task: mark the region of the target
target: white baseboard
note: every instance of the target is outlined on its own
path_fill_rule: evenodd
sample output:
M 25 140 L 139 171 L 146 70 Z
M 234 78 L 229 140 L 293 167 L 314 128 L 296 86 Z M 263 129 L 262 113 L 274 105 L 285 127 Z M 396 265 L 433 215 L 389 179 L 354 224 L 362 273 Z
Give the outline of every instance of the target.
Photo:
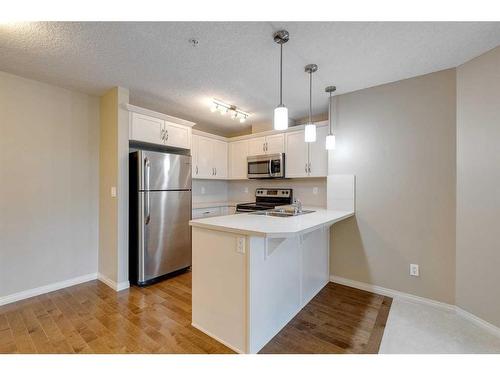
M 457 306 L 456 307 L 456 313 L 466 319 L 478 326 L 479 326 L 487 330 L 493 334 L 499 337 L 500 337 L 500 328 L 482 319 L 463 309 Z
M 131 286 L 130 285 L 129 281 L 122 282 L 118 283 L 111 279 L 100 273 L 99 273 L 97 277 L 98 280 L 104 283 L 111 288 L 117 292 L 122 290 L 127 289 Z
M 449 311 L 455 311 L 455 306 L 453 305 L 414 295 L 407 293 L 394 290 L 378 286 L 341 277 L 330 275 L 330 281 L 340 284 L 363 290 L 375 293 L 394 298 L 395 297 L 400 298 L 411 301 L 424 304 L 431 305 L 438 308 Z
M 21 300 L 33 297 L 75 285 L 89 281 L 97 279 L 97 273 L 93 273 L 84 275 L 74 278 L 54 283 L 31 289 L 12 294 L 6 296 L 0 297 L 0 306 L 15 302 Z
M 422 297 L 399 291 L 378 286 L 345 278 L 333 275 L 330 276 L 330 281 L 343 285 L 375 293 L 394 298 L 398 298 L 414 302 L 428 305 L 450 312 L 456 313 L 472 323 L 487 330 L 488 331 L 493 334 L 500 337 L 500 328 L 488 322 L 457 306 Z
M 227 347 L 239 354 L 245 354 L 244 352 L 237 348 L 229 344 L 223 340 L 217 337 L 217 336 L 206 330 L 197 325 L 196 323 L 192 322 L 191 325 L 195 328 L 202 332 L 211 337 L 217 341 L 221 343 Z

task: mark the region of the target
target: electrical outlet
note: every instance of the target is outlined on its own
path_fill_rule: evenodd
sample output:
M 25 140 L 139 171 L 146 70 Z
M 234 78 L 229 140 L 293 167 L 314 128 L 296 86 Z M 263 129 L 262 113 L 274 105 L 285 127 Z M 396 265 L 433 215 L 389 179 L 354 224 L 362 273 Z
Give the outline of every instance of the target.
M 318 187 L 313 187 L 313 194 L 316 195 L 317 195 L 319 190 Z
M 244 189 L 244 193 L 249 193 L 249 191 L 248 187 L 245 187 Z
M 201 194 L 205 194 L 206 190 L 204 186 L 202 186 L 201 189 Z
M 419 265 L 417 264 L 410 264 L 410 275 L 418 277 L 419 275 Z
M 236 251 L 239 253 L 244 254 L 245 252 L 245 237 L 238 237 L 237 240 L 237 247 Z
M 110 195 L 111 193 L 111 197 L 116 197 L 117 195 L 117 190 L 115 186 L 112 186 L 111 188 Z

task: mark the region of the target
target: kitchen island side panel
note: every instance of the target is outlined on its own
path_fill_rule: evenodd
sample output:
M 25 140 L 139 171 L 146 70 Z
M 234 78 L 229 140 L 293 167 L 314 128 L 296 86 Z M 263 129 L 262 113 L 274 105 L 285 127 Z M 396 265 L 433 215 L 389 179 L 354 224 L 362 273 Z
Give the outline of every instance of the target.
M 193 227 L 192 236 L 193 245 L 192 262 L 192 325 L 217 340 L 241 354 L 246 352 L 247 308 L 247 271 L 246 254 L 237 251 L 237 241 L 239 236 L 229 233 Z

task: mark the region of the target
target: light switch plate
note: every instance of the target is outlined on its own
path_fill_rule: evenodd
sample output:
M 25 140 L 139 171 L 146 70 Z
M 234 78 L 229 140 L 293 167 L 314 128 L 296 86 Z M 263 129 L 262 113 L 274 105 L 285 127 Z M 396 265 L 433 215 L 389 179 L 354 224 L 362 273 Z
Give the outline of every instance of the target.
M 110 194 L 111 192 L 111 197 L 116 197 L 117 195 L 117 190 L 115 186 L 112 186 L 111 189 Z
M 204 186 L 202 186 L 201 189 L 201 194 L 205 194 L 206 190 Z

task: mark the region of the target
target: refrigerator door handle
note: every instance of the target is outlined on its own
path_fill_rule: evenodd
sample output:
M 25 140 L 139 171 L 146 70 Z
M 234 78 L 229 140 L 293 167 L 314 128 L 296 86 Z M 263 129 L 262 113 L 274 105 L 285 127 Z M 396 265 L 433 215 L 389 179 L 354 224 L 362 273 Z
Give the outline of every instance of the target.
M 144 160 L 145 167 L 144 180 L 144 185 L 145 195 L 144 193 L 145 205 L 146 212 L 145 217 L 145 225 L 149 224 L 150 220 L 150 194 L 149 190 L 150 186 L 150 162 L 147 156 Z

